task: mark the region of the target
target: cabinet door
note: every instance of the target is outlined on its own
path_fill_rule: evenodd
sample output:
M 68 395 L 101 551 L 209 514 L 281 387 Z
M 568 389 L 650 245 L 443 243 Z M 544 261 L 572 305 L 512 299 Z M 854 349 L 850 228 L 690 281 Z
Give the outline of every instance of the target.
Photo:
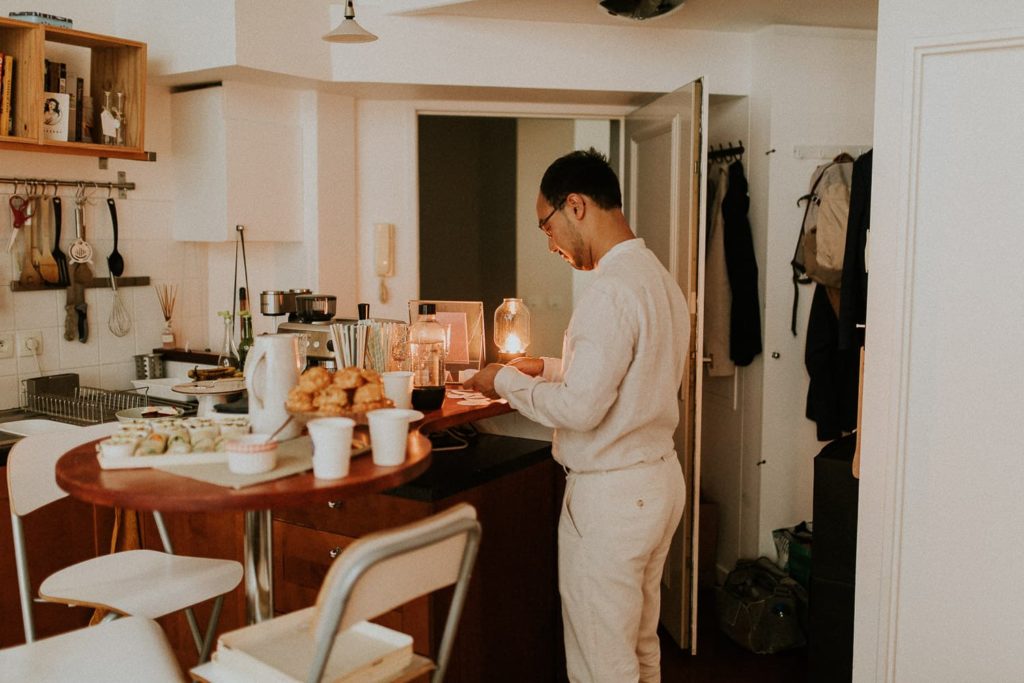
M 299 124 L 300 106 L 294 92 L 229 82 L 221 85 L 173 94 L 172 99 L 172 126 L 177 204 L 173 235 L 180 240 L 214 242 L 233 241 L 236 237 L 235 225 L 246 225 L 246 238 L 254 241 L 297 242 L 303 239 L 302 129 Z
M 274 608 L 276 613 L 285 613 L 302 609 L 313 605 L 326 575 L 335 558 L 356 539 L 350 537 L 275 521 L 273 525 L 274 561 Z M 429 598 L 425 596 L 412 601 L 373 620 L 377 623 L 412 636 L 414 640 L 414 652 L 429 656 Z

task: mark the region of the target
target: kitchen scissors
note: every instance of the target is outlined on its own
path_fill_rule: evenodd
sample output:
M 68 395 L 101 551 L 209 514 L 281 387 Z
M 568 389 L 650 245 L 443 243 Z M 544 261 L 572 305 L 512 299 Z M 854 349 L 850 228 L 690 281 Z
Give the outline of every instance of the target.
M 17 238 L 18 232 L 28 221 L 32 217 L 34 210 L 33 202 L 28 198 L 18 195 L 12 195 L 9 200 L 9 205 L 12 212 L 12 232 L 7 251 L 11 251 Z

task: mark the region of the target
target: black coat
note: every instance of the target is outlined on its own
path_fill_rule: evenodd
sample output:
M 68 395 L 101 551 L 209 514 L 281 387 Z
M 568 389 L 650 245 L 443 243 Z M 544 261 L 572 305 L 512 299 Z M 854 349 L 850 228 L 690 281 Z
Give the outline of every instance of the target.
M 859 347 L 844 349 L 839 348 L 838 321 L 823 285 L 817 284 L 814 291 L 808 324 L 805 354 L 805 363 L 810 379 L 806 408 L 806 416 L 817 423 L 817 438 L 821 441 L 829 441 L 841 437 L 842 433 L 855 430 L 857 417 L 859 378 Z
M 760 314 L 758 287 L 758 269 L 753 245 L 751 229 L 747 215 L 749 206 L 748 186 L 741 161 L 735 161 L 729 167 L 728 188 L 722 204 L 724 227 L 723 237 L 726 266 L 732 296 L 730 316 L 730 358 L 737 366 L 747 366 L 762 350 Z
M 868 151 L 854 162 L 851 181 L 850 205 L 845 246 L 840 296 L 839 326 L 838 330 L 839 348 L 844 349 L 855 348 L 864 345 L 864 330 L 855 328 L 857 324 L 863 324 L 866 316 L 867 282 L 868 278 L 865 260 L 865 248 L 870 222 L 872 163 L 872 151 Z

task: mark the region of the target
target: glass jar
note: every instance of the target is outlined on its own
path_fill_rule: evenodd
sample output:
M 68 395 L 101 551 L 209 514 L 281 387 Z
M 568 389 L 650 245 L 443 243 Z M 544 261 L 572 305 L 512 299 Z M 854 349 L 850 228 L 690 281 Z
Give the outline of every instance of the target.
M 413 406 L 420 410 L 433 410 L 441 407 L 445 394 L 445 330 L 436 319 L 436 305 L 429 303 L 419 304 L 417 321 L 410 326 L 408 333 L 408 356 L 413 376 Z
M 495 310 L 493 338 L 501 357 L 506 359 L 524 355 L 527 347 L 530 342 L 530 312 L 526 306 L 520 298 L 505 298 L 500 306 Z

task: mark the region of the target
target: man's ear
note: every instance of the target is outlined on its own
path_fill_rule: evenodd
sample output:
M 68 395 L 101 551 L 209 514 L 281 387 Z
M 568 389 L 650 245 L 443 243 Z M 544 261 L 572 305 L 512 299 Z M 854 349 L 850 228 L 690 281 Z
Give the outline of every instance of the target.
M 572 213 L 575 219 L 578 221 L 582 220 L 586 212 L 586 204 L 584 196 L 578 193 L 570 193 L 566 198 L 566 206 Z

